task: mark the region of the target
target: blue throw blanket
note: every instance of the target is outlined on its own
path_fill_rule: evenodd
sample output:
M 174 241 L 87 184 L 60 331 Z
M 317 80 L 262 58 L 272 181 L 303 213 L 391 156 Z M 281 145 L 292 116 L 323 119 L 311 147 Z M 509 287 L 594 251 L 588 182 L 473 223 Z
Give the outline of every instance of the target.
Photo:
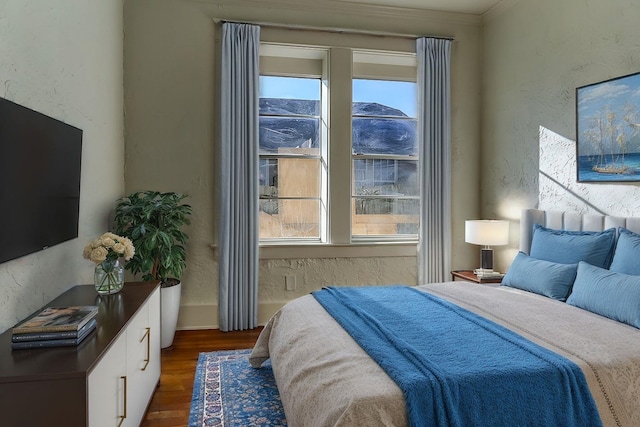
M 354 288 L 328 288 L 312 293 L 318 301 L 399 386 L 405 397 L 410 426 L 568 426 L 602 426 L 598 412 L 582 372 L 576 364 L 546 349 L 495 323 L 435 296 L 406 286 Z

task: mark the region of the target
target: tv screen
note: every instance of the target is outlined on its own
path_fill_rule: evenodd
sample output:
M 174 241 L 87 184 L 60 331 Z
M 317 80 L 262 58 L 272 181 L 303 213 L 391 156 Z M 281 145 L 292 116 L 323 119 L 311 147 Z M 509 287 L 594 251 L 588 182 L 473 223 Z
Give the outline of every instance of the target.
M 26 255 L 74 238 L 78 237 L 82 130 L 0 97 L 0 263 Z

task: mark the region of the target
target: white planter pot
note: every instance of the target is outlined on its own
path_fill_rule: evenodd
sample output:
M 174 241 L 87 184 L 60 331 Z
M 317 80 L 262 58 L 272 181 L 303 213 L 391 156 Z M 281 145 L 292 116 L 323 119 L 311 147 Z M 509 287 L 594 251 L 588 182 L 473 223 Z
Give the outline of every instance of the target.
M 172 345 L 176 329 L 180 305 L 181 291 L 181 281 L 178 284 L 168 287 L 161 288 L 161 348 L 166 348 Z

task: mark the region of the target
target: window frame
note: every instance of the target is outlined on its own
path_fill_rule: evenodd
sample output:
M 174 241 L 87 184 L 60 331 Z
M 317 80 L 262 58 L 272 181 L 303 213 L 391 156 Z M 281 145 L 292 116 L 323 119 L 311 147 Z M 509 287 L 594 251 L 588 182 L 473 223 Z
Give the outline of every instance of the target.
M 323 127 L 323 110 L 322 105 L 327 101 L 322 98 L 322 78 L 315 75 L 301 75 L 299 69 L 290 70 L 288 74 L 295 73 L 295 76 L 287 75 L 261 73 L 260 77 L 266 76 L 273 77 L 287 77 L 306 78 L 319 80 L 320 85 L 319 89 L 320 103 L 321 107 L 319 112 L 319 116 L 305 114 L 286 116 L 274 114 L 260 114 L 259 117 L 282 117 L 308 119 L 318 119 L 319 123 L 319 152 L 316 154 L 290 152 L 292 153 L 273 153 L 259 154 L 259 162 L 261 165 L 263 160 L 272 161 L 289 160 L 293 159 L 306 160 L 317 160 L 319 165 L 318 193 L 318 197 L 306 196 L 288 196 L 279 194 L 274 197 L 264 196 L 260 191 L 259 198 L 259 203 L 268 200 L 276 201 L 280 207 L 284 207 L 284 204 L 288 201 L 317 201 L 318 235 L 305 237 L 279 237 L 261 238 L 260 242 L 265 244 L 269 243 L 280 244 L 284 242 L 289 242 L 318 243 L 326 241 L 326 210 L 325 208 L 328 194 L 321 183 L 327 179 L 326 163 L 326 157 L 322 157 L 325 151 L 326 139 L 322 135 L 327 132 L 322 132 Z
M 324 241 L 295 241 L 288 239 L 273 241 L 260 241 L 260 259 L 361 257 L 415 257 L 417 248 L 417 239 L 408 240 L 398 239 L 393 236 L 389 239 L 353 239 L 351 233 L 352 177 L 351 126 L 352 114 L 352 78 L 379 78 L 389 77 L 389 71 L 394 69 L 400 73 L 392 79 L 415 81 L 416 72 L 415 40 L 395 37 L 355 34 L 342 34 L 311 30 L 297 30 L 277 28 L 264 28 L 261 32 L 261 56 L 263 45 L 272 49 L 271 54 L 282 48 L 318 49 L 326 51 L 326 58 L 322 64 L 322 97 L 328 100 L 323 106 L 328 133 L 321 132 L 322 138 L 326 137 L 323 147 L 328 151 L 321 156 L 327 160 L 327 177 L 322 183 L 328 194 L 325 236 Z M 277 75 L 302 76 L 299 71 L 286 70 L 292 64 L 302 65 L 310 58 L 289 58 L 285 61 L 272 59 L 265 60 L 261 57 L 261 75 Z M 400 66 L 372 61 L 364 62 L 357 59 L 375 57 L 380 55 L 400 58 Z M 274 68 L 273 64 L 278 64 L 279 69 Z M 349 96 L 336 96 L 343 93 Z
M 326 106 L 328 93 L 326 89 L 327 75 L 326 67 L 328 52 L 326 48 L 314 48 L 292 45 L 261 43 L 260 48 L 260 76 L 290 77 L 320 79 L 320 153 L 316 155 L 301 155 L 294 154 L 286 156 L 275 154 L 269 154 L 259 155 L 260 159 L 296 158 L 301 159 L 319 159 L 321 171 L 319 178 L 320 186 L 319 190 L 320 194 L 318 220 L 319 233 L 318 237 L 293 237 L 260 239 L 260 246 L 302 244 L 323 244 L 327 242 L 327 217 L 328 193 L 327 189 L 328 175 L 327 165 L 328 139 L 326 129 L 328 110 Z M 287 200 L 288 197 L 277 197 L 277 200 Z M 296 198 L 296 200 L 303 200 L 306 198 Z

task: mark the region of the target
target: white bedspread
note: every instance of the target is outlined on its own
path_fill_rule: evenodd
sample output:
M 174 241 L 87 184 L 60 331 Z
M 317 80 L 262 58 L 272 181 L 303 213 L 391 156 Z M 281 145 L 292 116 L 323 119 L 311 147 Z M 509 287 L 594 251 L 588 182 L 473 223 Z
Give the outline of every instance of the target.
M 407 422 L 403 393 L 386 374 L 333 319 L 316 301 L 313 296 L 308 295 L 286 304 L 266 325 L 253 350 L 250 360 L 255 367 L 270 357 L 289 426 L 405 426 Z M 640 426 L 640 330 L 545 297 L 506 287 L 493 288 L 465 282 L 449 282 L 418 287 L 497 322 L 531 340 L 574 361 L 583 371 L 605 426 Z

